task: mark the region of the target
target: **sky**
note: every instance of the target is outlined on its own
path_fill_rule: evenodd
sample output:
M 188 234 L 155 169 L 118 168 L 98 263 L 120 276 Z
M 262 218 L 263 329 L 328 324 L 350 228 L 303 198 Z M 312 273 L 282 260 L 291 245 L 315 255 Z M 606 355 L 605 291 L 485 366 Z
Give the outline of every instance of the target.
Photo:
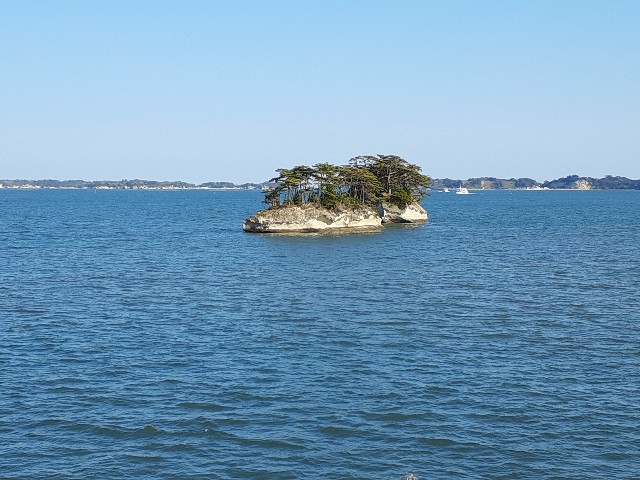
M 608 174 L 640 179 L 640 1 L 393 0 L 236 1 L 194 0 L 88 0 L 70 1 L 0 0 L 0 179 L 141 179 L 156 180 L 260 182 L 275 176 L 275 168 L 324 162 L 342 164 L 358 154 L 397 154 L 420 167 L 433 178 L 528 177 L 543 181 L 572 174 L 600 177 Z

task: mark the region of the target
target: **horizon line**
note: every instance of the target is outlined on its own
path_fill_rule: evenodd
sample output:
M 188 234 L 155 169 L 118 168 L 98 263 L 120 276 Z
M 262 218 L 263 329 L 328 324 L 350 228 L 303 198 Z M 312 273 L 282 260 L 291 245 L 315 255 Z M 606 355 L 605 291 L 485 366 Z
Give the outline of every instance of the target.
M 48 181 L 55 182 L 83 182 L 87 183 L 98 182 L 146 182 L 169 183 L 180 183 L 198 186 L 210 183 L 227 183 L 240 186 L 248 184 L 259 185 L 273 183 L 269 180 L 259 181 L 243 181 L 239 183 L 227 180 L 210 180 L 203 182 L 191 182 L 183 180 L 160 180 L 136 178 L 129 179 L 125 178 L 119 179 L 95 179 L 89 180 L 77 178 L 60 179 L 50 178 L 31 179 L 23 178 L 4 179 L 0 178 L 0 185 L 3 182 L 44 182 Z M 602 179 L 610 177 L 615 178 L 623 178 L 635 181 L 640 181 L 640 179 L 635 179 L 619 175 L 614 175 L 608 174 L 602 177 L 595 177 L 584 175 L 580 175 L 575 173 L 548 180 L 540 181 L 531 177 L 517 177 L 479 176 L 463 178 L 445 177 L 428 177 L 432 180 L 461 180 L 484 179 L 509 180 L 517 180 L 521 179 L 532 180 L 541 183 L 548 182 L 574 176 L 581 178 L 585 178 Z

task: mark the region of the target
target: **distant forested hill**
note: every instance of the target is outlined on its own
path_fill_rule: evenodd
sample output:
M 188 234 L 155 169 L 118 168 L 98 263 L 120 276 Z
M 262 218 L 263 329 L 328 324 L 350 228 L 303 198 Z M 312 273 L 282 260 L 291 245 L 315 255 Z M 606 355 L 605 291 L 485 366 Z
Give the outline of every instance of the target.
M 523 189 L 535 187 L 541 187 L 551 189 L 591 189 L 614 190 L 640 190 L 640 180 L 635 180 L 624 177 L 607 175 L 603 178 L 583 177 L 576 175 L 571 175 L 542 183 L 530 178 L 516 178 L 504 179 L 493 177 L 480 177 L 463 180 L 446 178 L 442 179 L 431 179 L 431 189 L 438 190 L 449 188 L 465 187 L 472 189 Z M 218 181 L 196 184 L 179 181 L 126 180 L 106 180 L 96 181 L 74 180 L 26 180 L 22 179 L 14 180 L 0 179 L 0 188 L 93 188 L 132 189 L 194 189 L 198 188 L 229 189 L 258 189 L 276 186 L 271 182 L 237 184 L 230 182 Z
M 607 175 L 603 178 L 583 177 L 576 175 L 572 175 L 555 180 L 544 182 L 541 186 L 556 189 L 597 189 L 610 190 L 631 189 L 636 190 L 640 189 L 640 180 L 634 180 L 624 177 Z
M 433 189 L 453 188 L 464 187 L 474 189 L 514 189 L 538 187 L 553 189 L 575 189 L 632 190 L 640 190 L 640 180 L 635 180 L 624 177 L 607 175 L 603 178 L 583 177 L 576 175 L 569 176 L 545 182 L 539 182 L 530 178 L 517 178 L 503 179 L 492 177 L 486 177 L 472 178 L 465 180 L 444 178 L 446 179 L 432 179 L 431 184 Z

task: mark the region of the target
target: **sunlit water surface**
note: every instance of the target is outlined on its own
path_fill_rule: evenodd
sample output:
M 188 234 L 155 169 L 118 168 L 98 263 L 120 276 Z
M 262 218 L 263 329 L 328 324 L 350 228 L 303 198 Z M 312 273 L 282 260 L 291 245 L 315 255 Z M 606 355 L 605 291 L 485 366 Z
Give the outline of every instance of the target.
M 431 218 L 425 226 L 389 228 L 377 234 L 273 236 L 242 233 L 241 220 L 261 207 L 259 191 L 0 191 L 0 478 L 396 479 L 411 472 L 421 479 L 456 478 L 640 478 L 640 192 L 481 192 L 467 196 L 435 192 L 424 201 Z

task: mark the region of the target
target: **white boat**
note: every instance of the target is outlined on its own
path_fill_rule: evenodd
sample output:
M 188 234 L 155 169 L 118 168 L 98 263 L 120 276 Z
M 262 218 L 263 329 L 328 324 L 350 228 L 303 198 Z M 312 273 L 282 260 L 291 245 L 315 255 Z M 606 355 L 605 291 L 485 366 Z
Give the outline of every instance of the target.
M 449 193 L 450 191 L 450 189 L 448 188 L 444 188 L 443 191 L 445 193 Z
M 463 187 L 458 187 L 460 188 L 457 188 L 455 193 L 459 195 L 469 195 L 470 193 L 467 188 Z

